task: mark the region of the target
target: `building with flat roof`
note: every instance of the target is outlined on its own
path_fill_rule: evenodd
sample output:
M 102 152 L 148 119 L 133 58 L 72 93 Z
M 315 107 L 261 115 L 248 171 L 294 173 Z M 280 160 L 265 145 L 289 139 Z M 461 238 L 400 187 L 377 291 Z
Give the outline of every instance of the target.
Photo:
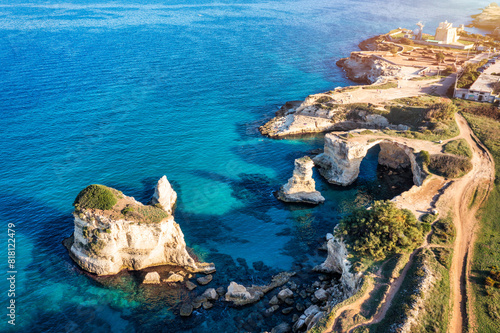
M 458 41 L 457 28 L 452 28 L 452 23 L 448 23 L 446 20 L 445 22 L 441 22 L 436 30 L 435 39 L 436 40 L 444 43 L 445 44 L 453 44 L 457 42 Z
M 455 90 L 454 97 L 470 100 L 479 101 L 490 102 L 492 103 L 500 99 L 500 97 L 494 92 L 495 88 L 495 84 L 500 81 L 500 60 L 491 59 L 488 63 L 489 65 L 483 67 L 484 71 L 468 89 L 461 88 Z

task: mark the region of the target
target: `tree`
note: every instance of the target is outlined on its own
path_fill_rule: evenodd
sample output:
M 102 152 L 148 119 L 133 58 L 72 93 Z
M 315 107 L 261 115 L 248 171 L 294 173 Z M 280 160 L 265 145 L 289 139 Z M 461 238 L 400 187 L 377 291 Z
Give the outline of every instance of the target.
M 436 54 L 436 58 L 438 62 L 439 63 L 443 62 L 445 58 L 445 54 L 444 56 L 443 52 L 440 52 Z
M 344 238 L 349 249 L 353 250 L 356 254 L 364 256 L 369 256 L 375 259 L 384 259 L 387 255 L 395 253 L 401 253 L 415 248 L 423 239 L 422 227 L 410 210 L 397 208 L 393 202 L 388 201 L 375 201 L 371 209 L 356 209 L 352 213 L 341 220 L 336 231 L 336 236 Z
M 414 44 L 412 40 L 408 38 L 404 37 L 400 39 L 400 42 L 401 44 L 412 45 Z
M 394 56 L 398 53 L 399 49 L 398 47 L 394 46 L 392 47 L 391 47 L 390 51 L 393 55 Z

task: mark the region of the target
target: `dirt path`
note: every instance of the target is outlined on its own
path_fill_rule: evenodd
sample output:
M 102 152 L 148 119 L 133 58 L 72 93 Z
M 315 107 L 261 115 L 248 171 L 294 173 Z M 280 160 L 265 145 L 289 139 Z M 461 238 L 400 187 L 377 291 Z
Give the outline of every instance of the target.
M 475 215 L 480 204 L 487 196 L 493 185 L 494 177 L 494 165 L 492 157 L 483 145 L 475 136 L 465 120 L 462 116 L 457 114 L 456 118 L 462 137 L 467 140 L 473 152 L 473 157 L 471 161 L 473 165 L 473 170 L 459 181 L 455 182 L 452 186 L 452 193 L 456 194 L 450 199 L 449 203 L 454 213 L 454 218 L 456 229 L 456 237 L 453 260 L 450 274 L 453 297 L 452 300 L 452 317 L 450 323 L 449 332 L 454 333 L 462 333 L 467 324 L 468 313 L 466 307 L 467 295 L 466 286 L 467 270 L 470 250 L 473 243 L 473 237 L 476 224 L 476 220 Z M 487 188 L 484 197 L 479 199 L 479 204 L 476 204 L 472 207 L 469 205 L 476 189 L 486 184 Z M 469 312 L 469 316 L 473 315 Z
M 334 333 L 333 329 L 335 326 L 337 322 L 339 315 L 345 311 L 350 310 L 355 310 L 359 312 L 363 303 L 368 299 L 375 286 L 376 285 L 372 282 L 368 288 L 364 295 L 354 302 L 343 307 L 337 310 L 333 315 L 335 316 L 335 320 L 331 326 L 324 331 L 322 332 L 325 333 Z
M 456 228 L 456 240 L 454 246 L 454 253 L 450 276 L 452 292 L 452 317 L 450 322 L 449 333 L 462 333 L 467 321 L 467 310 L 465 306 L 467 295 L 466 289 L 467 265 L 469 251 L 473 241 L 474 230 L 476 223 L 475 215 L 482 202 L 487 196 L 493 185 L 494 177 L 494 165 L 492 157 L 483 145 L 474 135 L 464 118 L 456 113 L 456 120 L 461 133 L 455 139 L 463 138 L 468 142 L 473 152 L 471 161 L 473 168 L 468 174 L 452 182 L 445 192 L 438 200 L 440 210 L 444 213 L 450 211 L 454 212 L 454 220 Z M 411 189 L 396 200 L 398 205 L 416 212 L 421 212 L 429 206 L 430 199 L 445 182 L 441 177 L 437 177 L 425 183 L 423 188 L 416 188 L 413 194 Z M 358 327 L 381 322 L 392 303 L 393 298 L 399 290 L 413 261 L 414 252 L 400 275 L 391 285 L 382 302 L 382 306 L 370 320 L 353 326 L 348 332 L 351 332 Z M 336 316 L 346 310 L 355 310 L 359 311 L 364 301 L 369 298 L 369 291 L 361 298 L 352 304 L 338 310 L 335 315 Z M 478 198 L 479 202 L 472 207 L 468 207 L 473 195 L 479 186 L 484 186 L 485 183 L 488 187 L 483 198 Z M 435 247 L 425 242 L 420 247 Z M 331 332 L 336 323 L 336 319 L 332 326 L 326 332 Z

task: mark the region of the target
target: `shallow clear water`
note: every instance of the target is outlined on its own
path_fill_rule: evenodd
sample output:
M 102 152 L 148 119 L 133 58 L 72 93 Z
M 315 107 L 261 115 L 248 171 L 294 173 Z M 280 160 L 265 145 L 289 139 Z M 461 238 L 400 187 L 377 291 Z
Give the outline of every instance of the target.
M 284 205 L 271 194 L 291 176 L 294 159 L 322 146 L 322 136 L 289 140 L 273 140 L 261 137 L 256 129 L 286 101 L 303 99 L 310 94 L 350 84 L 334 61 L 349 54 L 361 40 L 399 26 L 410 27 L 422 19 L 431 33 L 440 21 L 463 22 L 488 1 L 422 1 L 411 6 L 394 1 L 184 1 L 139 5 L 126 1 L 105 2 L 81 1 L 59 5 L 52 1 L 27 4 L 17 1 L 0 4 L 0 147 L 2 154 L 0 161 L 0 220 L 16 224 L 17 259 L 17 330 L 36 332 L 157 331 L 236 332 L 233 317 L 247 315 L 219 304 L 215 308 L 183 321 L 172 315 L 171 306 L 191 295 L 179 290 L 139 287 L 133 275 L 125 274 L 110 280 L 95 281 L 78 271 L 60 242 L 72 233 L 72 201 L 79 191 L 91 182 L 109 185 L 146 203 L 157 180 L 165 173 L 180 196 L 175 217 L 181 226 L 188 244 L 201 259 L 214 261 L 219 269 L 214 282 L 222 286 L 232 280 L 248 283 L 267 281 L 271 272 L 312 266 L 323 259 L 316 249 L 325 233 L 331 231 L 341 215 L 354 205 L 365 205 L 376 199 L 389 198 L 401 191 L 401 179 L 377 170 L 377 148 L 364 159 L 359 180 L 347 189 L 329 185 L 316 175 L 317 186 L 328 201 L 319 207 Z M 274 270 L 265 273 L 252 270 L 252 262 L 261 261 Z M 2 305 L 7 303 L 7 284 L 2 278 Z M 2 315 L 1 330 L 11 329 Z M 0 267 L 6 273 L 6 249 Z M 7 226 L 1 237 L 6 242 Z

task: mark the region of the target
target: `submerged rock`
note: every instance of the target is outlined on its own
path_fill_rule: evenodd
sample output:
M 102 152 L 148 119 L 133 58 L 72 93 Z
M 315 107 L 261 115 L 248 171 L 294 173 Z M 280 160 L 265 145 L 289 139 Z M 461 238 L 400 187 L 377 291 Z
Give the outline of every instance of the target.
M 212 272 L 216 270 L 213 264 L 196 262 L 187 251 L 183 233 L 171 214 L 164 210 L 154 206 L 144 205 L 131 197 L 127 197 L 117 190 L 101 185 L 91 185 L 80 192 L 75 201 L 73 242 L 68 244 L 71 258 L 84 270 L 99 275 L 110 275 L 118 273 L 123 269 L 140 270 L 151 266 L 168 265 L 181 267 L 189 272 Z
M 196 288 L 198 286 L 192 282 L 188 280 L 187 280 L 185 284 L 187 289 L 191 291 L 192 290 Z
M 278 198 L 283 201 L 288 202 L 301 202 L 315 204 L 323 203 L 325 199 L 320 192 L 315 190 L 315 182 L 312 176 L 312 170 L 314 163 L 310 157 L 306 156 L 295 160 L 295 166 L 292 178 L 289 179 L 287 184 L 281 187 L 278 193 Z

